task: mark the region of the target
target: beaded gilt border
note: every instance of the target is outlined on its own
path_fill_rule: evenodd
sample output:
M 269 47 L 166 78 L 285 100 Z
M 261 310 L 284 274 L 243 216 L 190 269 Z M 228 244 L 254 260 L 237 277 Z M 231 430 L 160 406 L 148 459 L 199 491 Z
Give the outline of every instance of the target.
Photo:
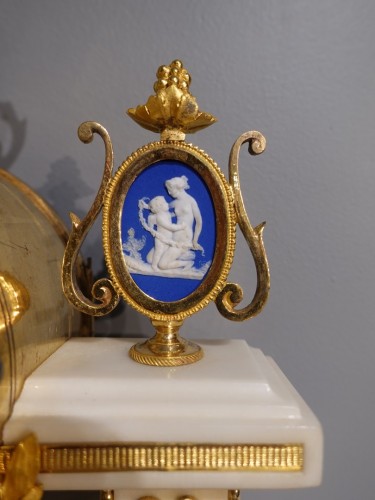
M 214 160 L 204 151 L 191 144 L 181 141 L 156 141 L 143 146 L 131 154 L 121 165 L 107 187 L 103 205 L 103 246 L 106 263 L 113 285 L 118 293 L 138 312 L 158 321 L 182 320 L 199 311 L 213 301 L 224 287 L 233 261 L 235 249 L 235 232 L 236 218 L 234 204 L 233 192 L 224 175 Z M 188 296 L 183 299 L 172 302 L 158 301 L 150 297 L 136 286 L 124 261 L 120 230 L 120 223 L 124 200 L 128 194 L 129 189 L 137 176 L 152 164 L 160 160 L 175 160 L 180 161 L 196 171 L 206 185 L 214 202 L 215 213 L 217 218 L 216 224 L 222 230 L 222 238 L 217 239 L 214 258 L 209 271 L 198 288 Z
M 299 472 L 303 470 L 304 458 L 304 446 L 300 444 L 290 444 L 286 445 L 274 444 L 243 445 L 181 444 L 143 444 L 93 445 L 76 445 L 68 446 L 40 445 L 40 473 L 47 473 L 116 472 L 129 471 L 210 471 L 231 472 L 235 471 L 254 472 L 264 471 L 273 472 Z M 10 446 L 1 446 L 0 451 L 0 475 L 5 473 L 14 448 Z

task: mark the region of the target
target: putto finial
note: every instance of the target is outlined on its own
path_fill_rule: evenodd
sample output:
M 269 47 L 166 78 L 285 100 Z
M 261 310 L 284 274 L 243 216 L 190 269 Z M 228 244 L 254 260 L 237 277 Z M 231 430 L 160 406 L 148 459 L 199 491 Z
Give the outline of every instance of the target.
M 156 74 L 157 80 L 154 84 L 155 95 L 149 97 L 147 103 L 128 110 L 128 115 L 140 125 L 144 128 L 151 131 L 161 133 L 163 140 L 184 140 L 186 133 L 192 133 L 202 129 L 216 122 L 216 118 L 210 114 L 200 111 L 195 97 L 191 95 L 189 88 L 191 81 L 190 75 L 184 67 L 180 60 L 175 60 L 168 66 L 163 65 L 159 67 Z

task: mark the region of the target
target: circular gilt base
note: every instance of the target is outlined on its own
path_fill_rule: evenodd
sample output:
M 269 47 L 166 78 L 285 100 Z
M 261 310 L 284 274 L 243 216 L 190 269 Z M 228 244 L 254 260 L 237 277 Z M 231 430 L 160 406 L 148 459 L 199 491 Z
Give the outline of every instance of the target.
M 203 358 L 204 353 L 200 346 L 192 342 L 183 340 L 183 351 L 172 353 L 159 353 L 157 354 L 150 349 L 149 341 L 133 345 L 129 351 L 129 356 L 136 362 L 147 365 L 165 367 L 171 367 L 185 365 L 194 363 Z

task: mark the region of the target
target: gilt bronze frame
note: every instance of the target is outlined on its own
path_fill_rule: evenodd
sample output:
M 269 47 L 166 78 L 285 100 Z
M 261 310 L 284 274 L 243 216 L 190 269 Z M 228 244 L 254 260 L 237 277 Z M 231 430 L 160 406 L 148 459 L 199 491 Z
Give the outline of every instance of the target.
M 79 127 L 78 136 L 84 143 L 91 142 L 95 133 L 101 136 L 105 145 L 105 165 L 101 185 L 91 208 L 83 221 L 71 213 L 73 226 L 64 257 L 62 277 L 63 287 L 68 300 L 81 311 L 96 316 L 107 314 L 113 310 L 121 297 L 139 312 L 150 318 L 156 330 L 155 337 L 131 348 L 130 355 L 137 362 L 157 366 L 176 366 L 195 362 L 202 358 L 203 352 L 198 345 L 180 338 L 179 329 L 184 319 L 215 301 L 220 314 L 231 320 L 240 321 L 251 318 L 261 311 L 268 297 L 270 281 L 268 264 L 262 237 L 265 222 L 253 228 L 246 212 L 241 192 L 238 164 L 240 147 L 248 142 L 250 154 L 257 155 L 264 151 L 266 144 L 264 136 L 258 131 L 245 132 L 234 142 L 229 159 L 229 182 L 215 162 L 203 150 L 185 142 L 185 134 L 197 131 L 214 123 L 215 117 L 199 110 L 196 100 L 189 91 L 191 78 L 180 61 L 173 61 L 170 66 L 161 66 L 157 72 L 157 80 L 154 85 L 155 95 L 150 96 L 146 104 L 128 110 L 128 115 L 144 128 L 161 133 L 161 140 L 141 147 L 127 158 L 113 177 L 113 152 L 109 133 L 97 122 L 85 122 Z M 129 194 L 135 189 L 140 177 L 152 167 L 158 167 L 158 171 L 168 172 L 168 162 L 175 162 L 180 169 L 187 169 L 207 190 L 212 209 L 211 257 L 201 274 L 189 273 L 198 282 L 185 293 L 176 294 L 167 299 L 160 295 L 158 285 L 153 288 L 141 286 L 136 274 L 151 274 L 150 271 L 129 270 L 130 255 L 124 256 L 124 233 L 127 226 L 123 223 L 129 212 L 126 205 Z M 79 288 L 75 275 L 75 262 L 84 238 L 103 208 L 103 248 L 110 279 L 100 279 L 93 285 L 92 298 L 85 297 Z M 242 287 L 227 281 L 235 250 L 235 230 L 238 223 L 254 259 L 257 275 L 257 284 L 254 296 L 249 304 L 238 309 L 243 297 Z M 186 249 L 184 259 L 193 261 L 194 257 L 188 255 L 204 248 L 194 240 Z M 145 239 L 136 240 L 135 231 L 131 226 L 129 239 L 134 243 L 144 244 Z M 184 225 L 167 222 L 168 230 L 175 231 Z M 156 275 L 166 277 L 156 263 L 152 262 Z M 173 261 L 171 265 L 181 265 L 180 274 L 194 264 L 177 264 Z M 147 230 L 155 236 L 154 256 L 156 245 L 157 229 L 148 227 Z M 148 208 L 150 215 L 152 211 L 142 197 L 138 202 Z M 146 228 L 147 222 L 139 211 L 139 219 Z M 142 264 L 151 266 L 151 258 L 147 255 L 148 262 Z M 133 257 L 138 255 L 134 245 Z M 173 282 L 172 288 L 178 289 L 178 285 Z

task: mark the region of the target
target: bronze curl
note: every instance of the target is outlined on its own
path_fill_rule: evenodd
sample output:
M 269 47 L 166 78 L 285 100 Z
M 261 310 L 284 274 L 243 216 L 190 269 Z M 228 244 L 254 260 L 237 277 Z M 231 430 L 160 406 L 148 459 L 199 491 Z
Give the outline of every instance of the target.
M 254 131 L 250 131 L 241 135 L 235 142 L 230 153 L 229 164 L 229 182 L 233 190 L 235 210 L 238 223 L 252 254 L 255 264 L 257 276 L 257 287 L 251 303 L 240 309 L 235 309 L 243 299 L 243 293 L 242 289 L 239 285 L 228 282 L 216 298 L 216 304 L 219 311 L 222 315 L 228 319 L 236 321 L 242 321 L 248 319 L 260 313 L 266 303 L 268 297 L 270 285 L 270 277 L 268 263 L 263 241 L 262 233 L 265 225 L 265 221 L 253 229 L 245 208 L 241 192 L 238 165 L 240 148 L 245 143 L 249 143 L 249 153 L 255 155 L 262 153 L 266 146 L 266 141 L 264 136 L 260 132 Z
M 91 315 L 100 316 L 106 315 L 114 309 L 117 305 L 119 300 L 119 296 L 109 279 L 101 279 L 94 283 L 91 293 L 93 298 L 96 302 L 86 297 L 80 289 L 77 280 L 75 269 L 76 263 L 81 246 L 89 230 L 93 224 L 102 208 L 105 193 L 108 185 L 111 179 L 113 167 L 113 153 L 112 144 L 108 133 L 105 128 L 98 123 L 89 121 L 82 123 L 78 130 L 78 135 L 81 141 L 85 143 L 90 143 L 93 139 L 95 133 L 101 136 L 105 145 L 105 164 L 101 184 L 98 192 L 92 205 L 87 214 L 81 221 L 77 215 L 71 213 L 72 228 L 64 255 L 62 269 L 62 281 L 64 293 L 73 306 L 83 313 Z

